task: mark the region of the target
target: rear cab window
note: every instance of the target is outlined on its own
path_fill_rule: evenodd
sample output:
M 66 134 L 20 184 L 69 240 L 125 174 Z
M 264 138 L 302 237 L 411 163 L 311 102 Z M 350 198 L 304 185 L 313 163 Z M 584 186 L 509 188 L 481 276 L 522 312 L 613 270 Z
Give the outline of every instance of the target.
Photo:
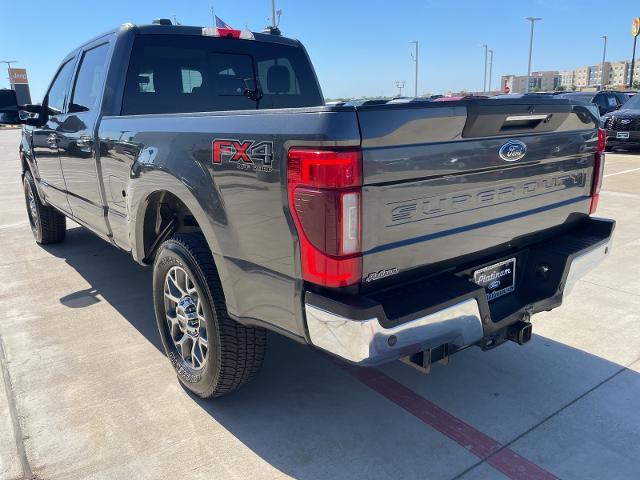
M 79 70 L 76 77 L 74 89 L 69 108 L 69 112 L 81 112 L 94 110 L 97 106 L 99 102 L 105 75 L 107 55 L 109 47 L 109 43 L 106 43 L 90 49 L 83 53 Z
M 323 105 L 323 99 L 314 73 L 304 50 L 295 46 L 271 42 L 226 39 L 188 35 L 143 34 L 136 37 L 128 69 L 122 107 L 122 115 L 152 114 L 305 107 Z

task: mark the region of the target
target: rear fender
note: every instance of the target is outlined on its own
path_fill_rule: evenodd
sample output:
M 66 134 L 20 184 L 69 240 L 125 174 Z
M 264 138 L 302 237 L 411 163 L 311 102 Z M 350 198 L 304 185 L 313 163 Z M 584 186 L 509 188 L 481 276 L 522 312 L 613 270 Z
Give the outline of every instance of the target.
M 183 178 L 179 179 L 168 172 L 158 169 L 146 172 L 130 182 L 128 195 L 131 226 L 130 230 L 132 253 L 133 257 L 138 263 L 145 264 L 144 237 L 144 218 L 152 196 L 161 191 L 167 192 L 175 196 L 188 208 L 200 227 L 210 249 L 220 278 L 226 301 L 228 310 L 234 313 L 236 303 L 234 298 L 233 289 L 229 287 L 229 276 L 219 242 L 220 234 L 217 230 L 224 227 L 218 223 L 225 218 L 222 202 L 216 201 L 217 195 L 214 185 L 203 187 L 199 184 L 197 189 Z

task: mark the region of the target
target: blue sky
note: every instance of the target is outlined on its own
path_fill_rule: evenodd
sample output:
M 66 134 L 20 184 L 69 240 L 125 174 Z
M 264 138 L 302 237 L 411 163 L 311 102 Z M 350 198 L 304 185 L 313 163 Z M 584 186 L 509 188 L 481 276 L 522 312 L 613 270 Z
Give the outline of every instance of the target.
M 608 3 L 601 0 L 451 0 L 447 1 L 425 0 L 277 0 L 277 7 L 283 10 L 281 29 L 285 35 L 300 39 L 307 47 L 326 97 L 392 95 L 396 93 L 395 80 L 405 80 L 409 91 L 413 91 L 413 64 L 410 56 L 412 39 L 420 41 L 420 68 L 419 93 L 443 93 L 449 90 L 477 90 L 482 88 L 484 54 L 480 44 L 487 43 L 494 51 L 493 86 L 497 87 L 502 74 L 526 74 L 529 31 L 525 16 L 544 17 L 537 25 L 532 70 L 571 69 L 601 61 L 603 42 L 600 35 L 609 35 L 607 58 L 613 60 L 630 58 L 632 46 L 630 27 L 633 16 L 640 16 L 640 2 L 636 0 L 620 0 Z M 40 101 L 59 62 L 66 53 L 85 40 L 125 22 L 148 23 L 155 18 L 176 16 L 181 24 L 202 25 L 210 22 L 211 1 L 203 0 L 113 0 L 100 2 L 63 0 L 2 0 L 2 42 L 0 46 L 0 60 L 19 60 L 18 66 L 27 68 L 34 101 Z M 217 15 L 232 26 L 261 31 L 270 16 L 270 0 L 216 1 L 214 5 Z M 0 87 L 7 87 L 6 75 L 0 74 Z

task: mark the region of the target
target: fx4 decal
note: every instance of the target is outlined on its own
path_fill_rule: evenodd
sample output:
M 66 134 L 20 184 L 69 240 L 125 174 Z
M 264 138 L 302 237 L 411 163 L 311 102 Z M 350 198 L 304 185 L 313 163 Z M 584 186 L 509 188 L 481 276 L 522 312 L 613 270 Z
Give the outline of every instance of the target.
M 235 163 L 239 169 L 266 172 L 271 172 L 273 168 L 273 142 L 267 141 L 258 142 L 254 140 L 216 139 L 212 141 L 212 161 L 213 165 L 220 165 L 226 161 Z

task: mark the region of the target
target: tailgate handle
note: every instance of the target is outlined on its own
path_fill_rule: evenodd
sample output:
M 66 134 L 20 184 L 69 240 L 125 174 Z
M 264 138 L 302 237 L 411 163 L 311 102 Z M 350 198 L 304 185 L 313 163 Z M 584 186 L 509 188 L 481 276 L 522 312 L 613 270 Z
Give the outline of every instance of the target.
M 545 120 L 552 116 L 548 114 L 533 114 L 531 115 L 514 115 L 506 117 L 505 122 L 522 121 Z
M 502 131 L 526 129 L 534 129 L 542 123 L 548 122 L 554 114 L 529 114 L 527 115 L 510 115 L 506 117 L 504 122 L 500 129 Z

